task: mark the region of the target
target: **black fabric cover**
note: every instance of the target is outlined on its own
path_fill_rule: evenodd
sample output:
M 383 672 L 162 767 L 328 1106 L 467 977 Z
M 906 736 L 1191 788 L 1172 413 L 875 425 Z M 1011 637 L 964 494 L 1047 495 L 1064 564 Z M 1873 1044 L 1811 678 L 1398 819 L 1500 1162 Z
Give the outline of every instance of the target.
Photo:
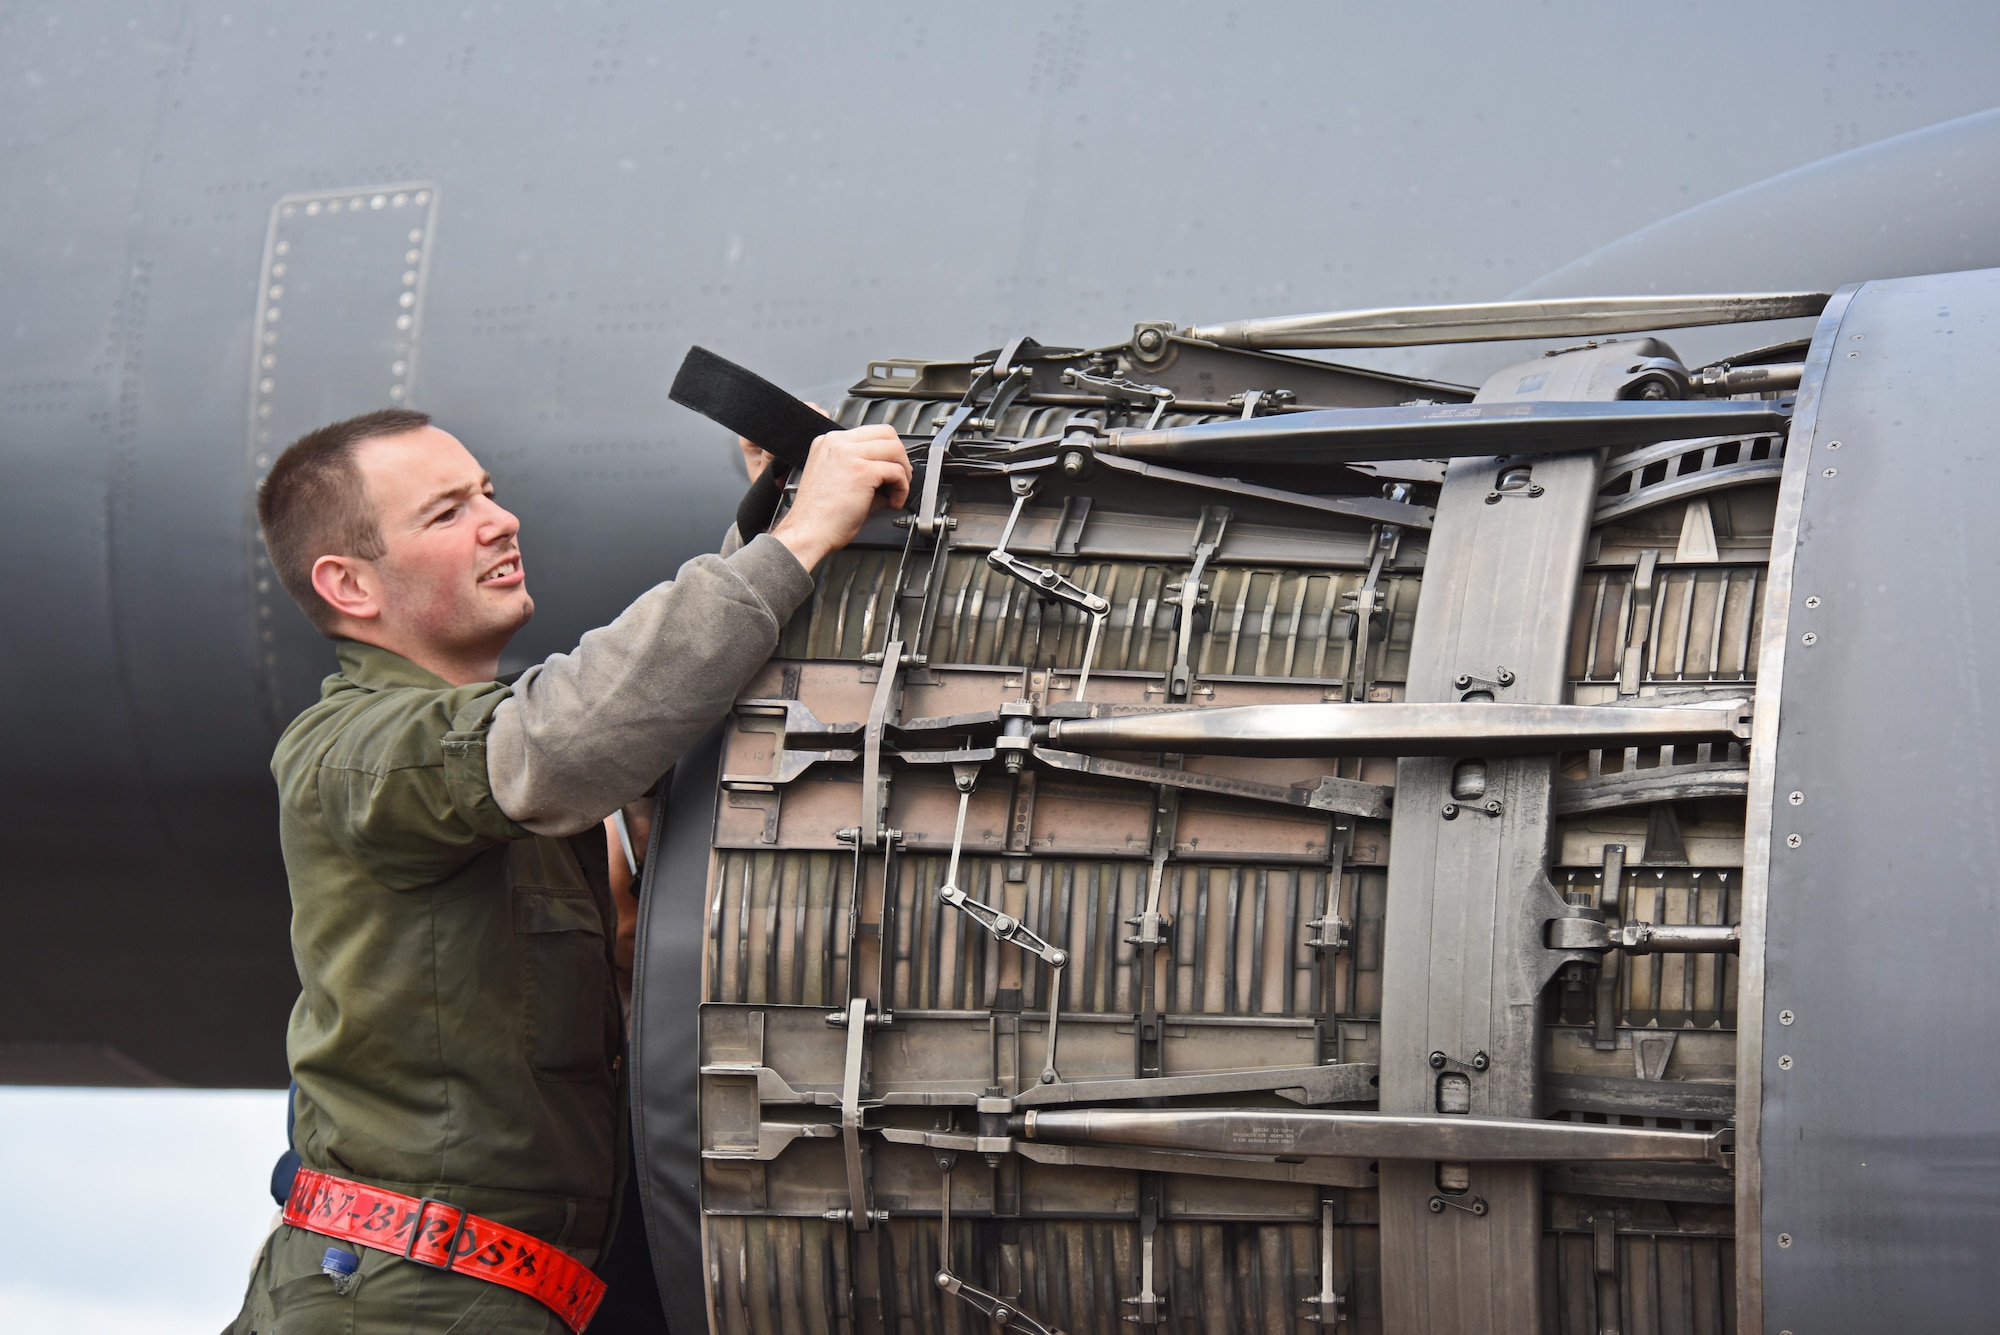
M 726 427 L 761 447 L 789 468 L 802 466 L 814 439 L 838 427 L 829 418 L 767 380 L 697 345 L 689 349 L 670 390 L 670 399 Z
M 829 418 L 764 378 L 697 345 L 689 349 L 670 389 L 670 399 L 736 432 L 770 453 L 777 462 L 754 481 L 738 505 L 736 527 L 745 542 L 767 528 L 773 519 L 790 471 L 804 464 L 814 439 L 837 426 Z

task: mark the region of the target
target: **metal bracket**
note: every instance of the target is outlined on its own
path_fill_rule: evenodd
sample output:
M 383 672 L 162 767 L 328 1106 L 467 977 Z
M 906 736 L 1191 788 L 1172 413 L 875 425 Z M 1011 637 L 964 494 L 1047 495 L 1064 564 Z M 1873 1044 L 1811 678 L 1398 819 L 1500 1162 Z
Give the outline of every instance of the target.
M 1159 386 L 1142 384 L 1114 376 L 1094 374 L 1079 367 L 1068 367 L 1061 373 L 1063 382 L 1077 388 L 1102 394 L 1117 404 L 1150 400 L 1153 405 L 1145 429 L 1154 429 L 1165 411 L 1175 400 L 1174 390 Z
M 1155 1291 L 1156 1242 L 1161 1202 L 1160 1178 L 1156 1175 L 1147 1175 L 1140 1181 L 1139 1200 L 1139 1217 L 1141 1248 L 1140 1293 L 1122 1299 L 1121 1304 L 1135 1309 L 1121 1318 L 1126 1322 L 1147 1325 L 1158 1325 L 1165 1320 L 1165 1302 L 1163 1296 Z
M 871 705 L 864 733 L 863 779 L 861 799 L 860 847 L 873 848 L 880 843 L 888 801 L 886 773 L 882 763 L 883 740 L 889 718 L 899 705 L 901 678 L 899 667 L 902 648 L 901 640 L 892 640 L 885 646 L 883 667 Z
M 1110 611 L 1110 601 L 1067 578 L 1053 567 L 1037 565 L 1011 553 L 1008 546 L 1024 507 L 1034 493 L 1035 480 L 1024 475 L 1009 479 L 1017 496 L 996 547 L 986 554 L 989 565 L 1034 589 L 1043 596 L 1076 608 L 1090 618 L 1090 630 L 1073 699 L 1081 701 L 1085 692 L 1104 623 Z
M 1227 401 L 1227 406 L 1239 411 L 1239 420 L 1250 420 L 1257 417 L 1265 416 L 1296 403 L 1296 395 L 1293 391 L 1282 389 L 1270 390 L 1252 389 L 1231 396 Z
M 1463 1199 L 1441 1194 L 1433 1194 L 1429 1200 L 1428 1205 L 1431 1213 L 1442 1213 L 1447 1207 L 1464 1211 L 1475 1216 L 1484 1217 L 1488 1212 L 1488 1205 L 1484 1198 L 1476 1195 Z
M 851 1212 L 848 1221 L 855 1231 L 868 1232 L 873 1221 L 871 1182 L 865 1149 L 861 1137 L 863 1119 L 861 1097 L 865 1063 L 868 1004 L 864 998 L 857 997 L 850 1002 L 846 1015 L 847 1040 L 843 1069 L 840 1129 L 844 1144 L 844 1159 Z
M 1741 929 L 1738 924 L 1656 924 L 1630 920 L 1614 927 L 1579 910 L 1579 915 L 1550 918 L 1545 928 L 1545 944 L 1554 951 L 1619 951 L 1633 955 L 1716 952 L 1733 954 L 1740 949 Z
M 926 452 L 918 512 L 912 530 L 926 539 L 934 537 L 940 526 L 938 502 L 941 479 L 952 444 L 961 430 L 994 432 L 1011 403 L 1028 384 L 1033 368 L 1013 362 L 1026 338 L 1018 335 L 1002 349 L 992 364 L 978 369 L 959 405 L 935 424 L 937 429 Z
M 1320 1239 L 1320 1287 L 1318 1293 L 1301 1299 L 1301 1303 L 1313 1309 L 1305 1314 L 1305 1319 L 1319 1324 L 1325 1328 L 1332 1328 L 1345 1320 L 1346 1295 L 1334 1288 L 1334 1265 L 1335 1203 L 1325 1199 L 1322 1203 Z
M 1656 568 L 1660 553 L 1658 549 L 1649 548 L 1641 550 L 1636 566 L 1632 586 L 1633 600 L 1620 667 L 1618 694 L 1622 697 L 1636 696 L 1643 676 L 1644 657 L 1650 636 L 1654 609 Z
M 773 772 L 763 774 L 735 773 L 721 776 L 721 787 L 731 790 L 767 790 L 774 786 L 788 784 L 821 761 L 852 762 L 862 754 L 854 746 L 794 747 L 794 740 L 815 739 L 829 742 L 858 740 L 864 725 L 822 723 L 803 702 L 791 699 L 739 699 L 734 709 L 739 719 L 780 718 L 784 721 L 779 733 Z M 739 731 L 754 731 L 739 724 Z
M 1201 512 L 1191 550 L 1193 560 L 1189 571 L 1176 592 L 1178 610 L 1175 658 L 1168 677 L 1166 697 L 1169 701 L 1187 700 L 1192 688 L 1193 680 L 1190 658 L 1196 616 L 1205 590 L 1201 582 L 1206 567 L 1218 548 L 1231 516 L 1231 510 L 1220 506 L 1205 506 Z
M 1002 1329 L 1014 1329 L 1028 1335 L 1063 1335 L 1060 1331 L 1042 1323 L 1001 1298 L 962 1280 L 951 1270 L 950 1228 L 952 1167 L 945 1166 L 942 1173 L 943 1183 L 940 1216 L 940 1268 L 934 1277 L 937 1286 L 987 1317 Z
M 1398 552 L 1403 529 L 1398 525 L 1384 524 L 1376 527 L 1372 538 L 1370 564 L 1360 587 L 1343 597 L 1343 610 L 1355 618 L 1349 642 L 1354 646 L 1348 677 L 1350 685 L 1348 700 L 1366 701 L 1370 684 L 1369 663 L 1375 615 L 1384 610 L 1379 597 L 1379 581 L 1386 564 Z M 1410 485 L 1403 483 L 1391 483 L 1383 489 L 1391 501 L 1405 502 L 1411 493 Z
M 1513 686 L 1517 679 L 1515 673 L 1503 666 L 1495 668 L 1492 677 L 1469 673 L 1461 673 L 1454 680 L 1454 687 L 1462 693 L 1461 700 L 1469 700 L 1475 693 L 1484 692 L 1490 697 L 1492 692 Z
M 1601 958 L 1593 1001 L 1593 1049 L 1600 1051 L 1613 1051 L 1616 1047 L 1616 1001 L 1620 956 L 1614 952 L 1606 952 Z M 1606 843 L 1602 853 L 1602 866 L 1593 904 L 1600 914 L 1617 905 L 1627 849 L 1625 845 Z
M 955 884 L 970 796 L 976 786 L 978 771 L 977 764 L 954 765 L 959 804 L 945 882 L 937 890 L 938 901 L 965 914 L 999 940 L 1016 946 L 1051 966 L 1045 1063 L 1039 1079 L 1046 1086 L 1059 1080 L 1056 1063 L 1062 972 L 1069 959 L 1068 952 L 1047 942 L 1015 917 L 968 895 Z

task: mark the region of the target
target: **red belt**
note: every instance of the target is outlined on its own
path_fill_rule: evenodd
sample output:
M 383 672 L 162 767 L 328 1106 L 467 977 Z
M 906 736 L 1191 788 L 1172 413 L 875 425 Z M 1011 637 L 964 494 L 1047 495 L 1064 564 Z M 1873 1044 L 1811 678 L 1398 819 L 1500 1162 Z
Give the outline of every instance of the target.
M 475 1277 L 525 1293 L 551 1308 L 575 1333 L 585 1330 L 606 1291 L 605 1283 L 579 1262 L 541 1239 L 474 1215 L 444 1200 L 413 1197 L 303 1168 L 298 1171 L 282 1217 L 288 1225 L 395 1254 L 433 1268 Z

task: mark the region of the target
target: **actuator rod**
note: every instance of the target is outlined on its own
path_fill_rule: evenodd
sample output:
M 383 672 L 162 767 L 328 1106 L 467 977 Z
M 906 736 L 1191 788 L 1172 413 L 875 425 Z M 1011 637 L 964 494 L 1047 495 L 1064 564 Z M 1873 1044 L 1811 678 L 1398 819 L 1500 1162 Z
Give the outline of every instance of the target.
M 1269 704 L 1181 710 L 1090 719 L 1057 719 L 1047 725 L 1049 743 L 1075 752 L 1131 751 L 1256 756 L 1386 756 L 1550 754 L 1558 751 L 1741 740 L 1748 734 L 1748 702 L 1734 699 L 1700 707 L 1644 707 L 1490 703 L 1371 703 Z

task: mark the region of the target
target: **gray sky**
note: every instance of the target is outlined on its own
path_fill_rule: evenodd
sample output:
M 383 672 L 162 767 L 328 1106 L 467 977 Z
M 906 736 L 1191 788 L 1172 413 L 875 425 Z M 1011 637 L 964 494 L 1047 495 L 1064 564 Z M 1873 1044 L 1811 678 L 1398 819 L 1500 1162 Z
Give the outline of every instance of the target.
M 267 1191 L 270 1168 L 284 1147 L 283 1092 L 134 1091 L 0 1088 L 0 1246 L 0 1330 L 78 1335 L 215 1335 L 240 1305 L 250 1264 L 276 1210 Z

